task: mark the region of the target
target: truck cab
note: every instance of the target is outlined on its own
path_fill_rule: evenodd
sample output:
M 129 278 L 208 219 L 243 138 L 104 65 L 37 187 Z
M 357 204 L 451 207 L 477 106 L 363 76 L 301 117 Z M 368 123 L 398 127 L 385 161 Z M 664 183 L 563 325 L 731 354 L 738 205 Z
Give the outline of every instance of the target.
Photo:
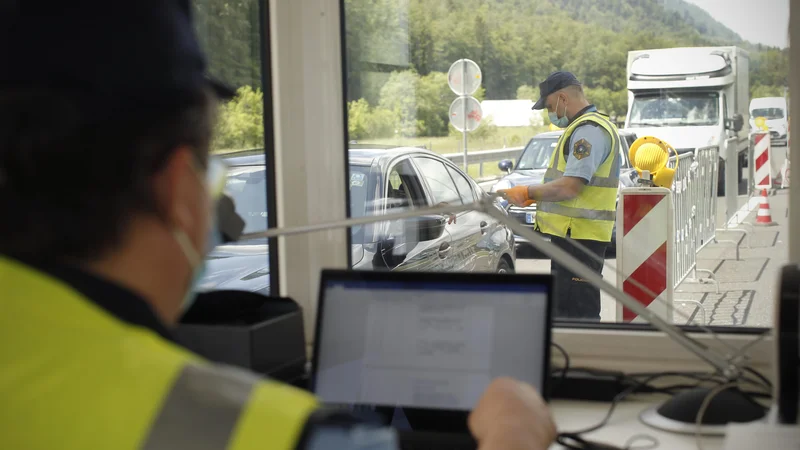
M 737 181 L 741 182 L 747 160 L 749 141 L 749 57 L 745 51 L 736 47 L 694 47 L 631 51 L 628 56 L 627 82 L 629 98 L 625 127 L 635 132 L 639 136 L 654 136 L 670 144 L 680 153 L 689 152 L 701 147 L 718 146 L 720 151 L 720 174 L 718 192 L 724 194 L 725 161 L 730 155 L 737 159 Z

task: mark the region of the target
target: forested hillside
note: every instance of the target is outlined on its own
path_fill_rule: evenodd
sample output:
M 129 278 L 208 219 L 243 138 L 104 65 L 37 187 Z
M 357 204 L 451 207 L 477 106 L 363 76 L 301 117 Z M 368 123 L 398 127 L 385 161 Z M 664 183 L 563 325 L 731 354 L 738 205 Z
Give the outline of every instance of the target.
M 435 74 L 446 72 L 452 62 L 460 58 L 468 58 L 478 62 L 483 72 L 483 95 L 487 99 L 527 98 L 538 93 L 534 87 L 553 70 L 571 70 L 587 86 L 591 100 L 608 113 L 623 115 L 627 106 L 625 73 L 628 51 L 638 49 L 710 45 L 740 45 L 751 52 L 751 85 L 754 95 L 781 95 L 788 75 L 788 52 L 750 45 L 698 7 L 679 0 L 347 0 L 348 99 L 358 108 L 351 108 L 351 134 L 363 137 L 379 137 L 389 130 L 387 119 L 393 112 L 403 135 L 447 135 L 447 108 L 452 97 L 447 87 L 429 86 L 430 82 L 443 79 Z M 406 95 L 413 91 L 412 98 L 397 97 L 398 84 L 408 86 Z M 396 71 L 407 71 L 401 79 Z M 437 105 L 436 111 L 429 110 L 429 105 Z M 408 48 L 396 48 L 406 43 Z
M 444 136 L 449 133 L 447 111 L 453 96 L 446 84 L 445 74 L 452 62 L 464 57 L 477 61 L 483 72 L 483 86 L 477 97 L 489 99 L 509 99 L 537 96 L 536 84 L 554 70 L 570 70 L 587 86 L 591 100 L 608 113 L 624 114 L 627 106 L 625 74 L 628 51 L 638 49 L 709 45 L 738 45 L 750 51 L 751 91 L 754 96 L 782 95 L 788 74 L 788 51 L 751 45 L 701 9 L 682 0 L 345 0 L 347 99 L 349 103 L 351 137 L 356 139 L 392 136 Z M 201 38 L 210 55 L 214 72 L 235 86 L 252 86 L 241 101 L 253 102 L 261 98 L 257 0 L 197 0 L 196 7 Z M 229 108 L 242 114 L 255 109 L 247 105 Z M 228 123 L 231 133 L 240 133 L 238 123 Z

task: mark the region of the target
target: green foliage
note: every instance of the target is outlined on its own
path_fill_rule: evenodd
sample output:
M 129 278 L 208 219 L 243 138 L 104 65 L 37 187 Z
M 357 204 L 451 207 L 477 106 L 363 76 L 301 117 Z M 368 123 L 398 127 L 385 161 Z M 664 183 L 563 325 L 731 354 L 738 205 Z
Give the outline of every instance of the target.
M 751 85 L 750 95 L 751 99 L 755 98 L 766 97 L 783 97 L 784 93 L 783 88 L 778 86 L 760 85 Z
M 627 90 L 612 91 L 604 88 L 585 88 L 585 94 L 589 101 L 595 105 L 599 111 L 612 116 L 616 116 L 625 115 L 627 109 L 628 95 Z
M 372 108 L 364 98 L 359 100 L 348 103 L 348 135 L 350 140 L 360 140 L 368 138 L 386 138 L 395 135 L 395 127 L 398 122 L 398 115 L 394 112 L 380 107 Z
M 539 96 L 538 89 L 528 85 L 523 85 L 517 88 L 517 93 L 516 98 L 519 100 L 526 100 L 537 101 Z
M 478 128 L 469 133 L 468 138 L 470 140 L 486 141 L 495 138 L 498 133 L 498 128 L 492 121 L 491 117 L 487 117 L 482 120 Z M 448 125 L 449 133 L 451 137 L 461 137 L 462 133 L 454 128 L 452 125 Z
M 243 86 L 237 90 L 237 96 L 227 103 L 220 105 L 214 140 L 212 148 L 220 150 L 257 148 L 264 146 L 263 95 L 260 89 L 254 89 L 249 86 Z
M 196 29 L 201 45 L 208 56 L 210 71 L 214 76 L 237 88 L 246 85 L 261 89 L 261 38 L 259 30 L 259 0 L 193 0 Z
M 783 86 L 788 72 L 788 55 L 785 51 L 763 48 L 742 42 L 740 37 L 715 20 L 703 10 L 682 0 L 447 0 L 346 0 L 347 58 L 348 82 L 348 94 L 350 101 L 365 97 L 372 105 L 379 100 L 362 93 L 366 78 L 372 79 L 375 74 L 412 69 L 423 76 L 433 72 L 446 73 L 451 63 L 466 56 L 479 64 L 483 72 L 483 85 L 487 99 L 504 99 L 519 98 L 519 86 L 534 86 L 554 70 L 571 70 L 589 88 L 600 88 L 617 93 L 626 89 L 625 74 L 628 51 L 637 49 L 709 45 L 740 45 L 751 51 L 753 84 Z M 616 98 L 606 103 L 618 110 Z M 377 96 L 373 89 L 369 95 Z

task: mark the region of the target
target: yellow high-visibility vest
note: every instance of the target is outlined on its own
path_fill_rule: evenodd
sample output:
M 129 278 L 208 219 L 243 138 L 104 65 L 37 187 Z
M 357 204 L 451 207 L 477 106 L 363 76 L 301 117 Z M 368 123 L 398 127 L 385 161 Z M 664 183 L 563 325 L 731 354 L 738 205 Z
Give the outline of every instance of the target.
M 0 415 L 0 448 L 17 450 L 34 449 L 81 450 L 85 449 L 148 450 L 177 448 L 245 450 L 294 448 L 308 419 L 317 407 L 317 400 L 310 393 L 278 383 L 266 381 L 246 371 L 212 364 L 145 328 L 128 324 L 116 318 L 59 280 L 14 260 L 0 256 L 0 310 L 0 339 L 3 343 L 0 353 L 0 395 L 3 405 Z
M 570 154 L 565 158 L 564 149 L 576 128 L 580 126 L 592 126 L 586 122 L 591 122 L 607 131 L 611 137 L 612 145 L 611 150 L 590 181 L 576 198 L 559 202 L 541 202 L 537 204 L 536 227 L 540 232 L 564 238 L 569 230 L 571 238 L 606 242 L 610 242 L 616 215 L 616 200 L 619 183 L 620 149 L 620 139 L 616 126 L 604 116 L 596 112 L 589 112 L 582 115 L 570 124 L 563 133 L 550 159 L 549 165 L 544 177 L 544 183 L 563 177 L 568 157 L 576 157 Z

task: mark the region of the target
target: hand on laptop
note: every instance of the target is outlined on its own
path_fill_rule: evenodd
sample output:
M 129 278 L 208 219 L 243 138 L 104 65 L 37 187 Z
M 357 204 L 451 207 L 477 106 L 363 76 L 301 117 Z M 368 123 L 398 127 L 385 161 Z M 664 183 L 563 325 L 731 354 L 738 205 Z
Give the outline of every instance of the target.
M 525 383 L 509 378 L 496 378 L 487 388 L 469 417 L 468 423 L 471 432 L 477 441 L 479 450 L 492 450 L 496 449 L 513 450 L 544 450 L 549 448 L 556 438 L 556 428 L 547 405 L 533 387 Z

